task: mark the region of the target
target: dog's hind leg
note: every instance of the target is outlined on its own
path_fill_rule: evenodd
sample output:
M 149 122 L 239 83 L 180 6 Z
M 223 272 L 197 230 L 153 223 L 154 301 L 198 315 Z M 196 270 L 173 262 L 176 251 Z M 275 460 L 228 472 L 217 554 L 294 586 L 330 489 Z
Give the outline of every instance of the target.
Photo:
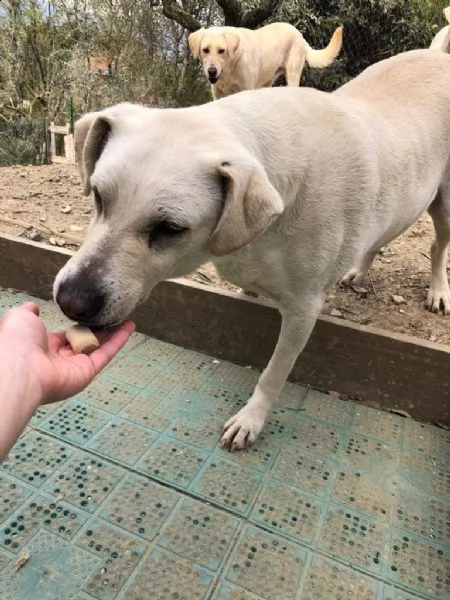
M 285 67 L 285 75 L 287 86 L 293 86 L 298 87 L 300 84 L 301 75 L 305 64 L 306 56 L 305 52 L 303 48 L 300 49 L 296 47 L 290 50 L 289 54 L 285 62 L 284 69 Z
M 249 401 L 242 409 L 224 424 L 221 445 L 231 451 L 245 448 L 255 442 L 264 425 L 266 419 L 283 388 L 289 374 L 297 358 L 307 342 L 323 305 L 323 293 L 311 293 L 300 297 L 298 306 L 293 306 L 288 309 L 280 309 L 282 316 L 282 323 L 279 338 L 274 352 L 267 367 L 261 375 Z
M 437 313 L 442 309 L 443 315 L 450 314 L 450 292 L 447 274 L 448 249 L 450 241 L 450 180 L 449 183 L 439 189 L 437 194 L 428 211 L 433 220 L 436 234 L 436 237 L 431 249 L 431 259 L 432 267 L 431 284 L 428 293 L 426 304 L 427 308 L 431 311 Z
M 367 274 L 376 256 L 378 251 L 376 250 L 367 253 L 360 265 L 356 268 L 352 269 L 345 274 L 339 282 L 342 285 L 349 286 L 361 283 Z

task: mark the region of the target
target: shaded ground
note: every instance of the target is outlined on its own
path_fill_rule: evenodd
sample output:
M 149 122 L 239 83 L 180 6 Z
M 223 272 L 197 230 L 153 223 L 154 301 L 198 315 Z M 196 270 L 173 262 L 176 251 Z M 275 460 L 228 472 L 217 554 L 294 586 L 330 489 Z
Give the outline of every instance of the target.
M 329 296 L 323 313 L 328 314 L 339 311 L 341 317 L 349 321 L 373 326 L 430 340 L 450 344 L 449 320 L 427 312 L 423 307 L 430 275 L 429 249 L 434 235 L 429 217 L 424 215 L 419 222 L 389 246 L 377 257 L 368 280 L 356 291 L 336 288 Z M 0 231 L 34 239 L 47 243 L 74 248 L 81 239 L 93 212 L 90 199 L 83 197 L 78 173 L 74 165 L 53 165 L 41 167 L 16 167 L 0 168 Z M 236 289 L 226 282 L 220 282 L 211 265 L 205 265 L 190 277 L 200 282 L 229 289 Z M 404 304 L 395 304 L 391 295 L 403 296 Z

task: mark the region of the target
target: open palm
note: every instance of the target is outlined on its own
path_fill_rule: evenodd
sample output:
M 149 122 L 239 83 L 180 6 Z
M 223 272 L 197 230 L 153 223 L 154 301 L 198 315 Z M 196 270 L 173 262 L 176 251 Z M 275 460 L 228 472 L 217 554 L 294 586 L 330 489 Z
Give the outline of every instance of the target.
M 130 322 L 125 323 L 117 329 L 99 332 L 98 337 L 101 346 L 89 355 L 74 354 L 63 333 L 48 333 L 39 317 L 39 307 L 33 303 L 27 303 L 8 311 L 0 321 L 0 333 L 3 339 L 8 340 L 7 349 L 7 356 L 0 356 L 0 360 L 8 362 L 14 360 L 13 369 L 22 363 L 32 386 L 36 386 L 40 393 L 41 403 L 49 403 L 65 399 L 83 390 L 125 344 L 134 329 L 134 324 Z

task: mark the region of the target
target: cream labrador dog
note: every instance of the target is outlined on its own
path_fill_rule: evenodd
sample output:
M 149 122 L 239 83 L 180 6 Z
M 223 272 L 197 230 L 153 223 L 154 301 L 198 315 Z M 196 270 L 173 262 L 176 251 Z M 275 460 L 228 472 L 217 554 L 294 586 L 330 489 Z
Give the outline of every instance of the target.
M 332 94 L 306 88 L 274 88 L 245 92 L 205 105 L 179 109 L 156 109 L 124 104 L 82 117 L 75 126 L 76 149 L 86 194 L 92 193 L 96 210 L 82 247 L 59 272 L 54 283 L 54 298 L 68 317 L 91 326 L 104 327 L 123 321 L 161 280 L 185 275 L 206 262 L 213 261 L 222 277 L 242 287 L 273 300 L 283 317 L 277 346 L 248 403 L 225 424 L 221 443 L 233 451 L 254 443 L 297 358 L 307 342 L 322 308 L 326 291 L 348 271 L 365 272 L 377 250 L 407 229 L 427 209 L 432 216 L 437 236 L 432 248 L 432 271 L 427 306 L 432 311 L 450 312 L 450 293 L 446 270 L 450 228 L 450 55 L 420 50 L 399 55 L 374 65 Z
M 295 27 L 286 23 L 274 23 L 255 30 L 231 27 L 219 27 L 203 28 L 191 34 L 188 39 L 193 57 L 201 59 L 205 74 L 211 84 L 213 98 L 218 99 L 240 91 L 270 86 L 281 73 L 285 75 L 288 86 L 299 86 L 301 76 L 305 61 L 313 68 L 323 68 L 329 66 L 338 55 L 342 45 L 342 26 L 336 29 L 327 47 L 320 50 L 313 49 Z
M 441 29 L 436 35 L 433 40 L 430 46 L 430 49 L 448 53 L 450 53 L 450 6 L 443 10 L 444 16 L 449 24 Z

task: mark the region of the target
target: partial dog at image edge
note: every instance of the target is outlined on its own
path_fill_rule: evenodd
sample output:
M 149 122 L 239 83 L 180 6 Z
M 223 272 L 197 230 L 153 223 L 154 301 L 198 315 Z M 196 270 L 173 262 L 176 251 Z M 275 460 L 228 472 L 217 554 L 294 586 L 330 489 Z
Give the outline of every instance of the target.
M 284 74 L 288 86 L 299 86 L 305 62 L 312 68 L 324 68 L 332 64 L 342 48 L 343 28 L 338 26 L 325 49 L 313 49 L 295 27 L 286 23 L 274 23 L 255 30 L 232 27 L 219 27 L 203 28 L 189 35 L 188 41 L 193 56 L 201 60 L 206 77 L 211 84 L 212 98 L 217 99 L 241 91 L 271 86 L 280 74 Z
M 430 49 L 450 54 L 450 6 L 446 7 L 448 8 L 443 9 L 444 16 L 449 24 L 441 29 L 435 36 L 430 46 Z
M 221 443 L 230 450 L 241 449 L 255 442 L 296 360 L 306 344 L 324 304 L 326 292 L 344 277 L 362 279 L 380 248 L 399 236 L 428 209 L 437 235 L 431 250 L 431 280 L 426 305 L 432 312 L 450 313 L 450 292 L 446 269 L 450 234 L 450 55 L 425 50 L 407 52 L 377 63 L 331 94 L 308 88 L 283 87 L 244 92 L 204 105 L 175 109 L 157 109 L 124 103 L 83 117 L 75 125 L 77 156 L 86 196 L 92 192 L 96 210 L 82 246 L 59 272 L 54 283 L 54 298 L 67 316 L 88 326 L 105 327 L 125 320 L 161 280 L 184 276 L 205 263 L 213 261 L 222 279 L 272 300 L 281 313 L 282 323 L 277 345 L 247 404 L 225 423 Z

